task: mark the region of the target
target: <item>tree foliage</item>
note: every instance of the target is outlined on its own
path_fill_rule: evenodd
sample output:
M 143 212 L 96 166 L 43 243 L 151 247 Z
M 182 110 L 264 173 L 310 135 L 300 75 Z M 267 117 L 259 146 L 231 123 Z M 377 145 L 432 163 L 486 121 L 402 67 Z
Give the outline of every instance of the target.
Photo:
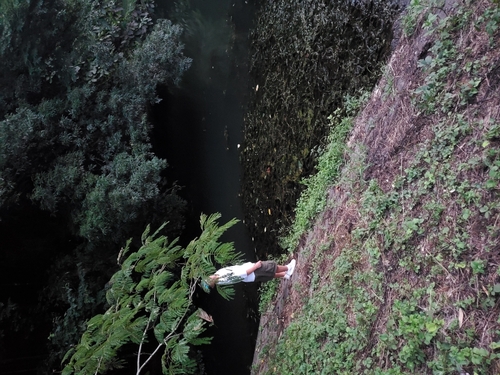
M 90 319 L 78 345 L 65 356 L 69 361 L 63 370 L 63 374 L 99 374 L 126 364 L 129 350 L 123 349 L 126 344 L 133 344 L 135 356 L 136 373 L 140 374 L 153 357 L 162 353 L 161 362 L 163 374 L 191 374 L 196 368 L 196 362 L 189 354 L 191 346 L 209 343 L 211 339 L 203 336 L 205 322 L 193 304 L 193 298 L 198 282 L 203 278 L 215 272 L 214 261 L 224 264 L 237 261 L 239 257 L 235 252 L 233 243 L 220 243 L 220 236 L 238 221 L 234 219 L 220 226 L 216 223 L 221 214 L 214 214 L 209 216 L 202 215 L 200 220 L 202 232 L 199 238 L 192 240 L 186 248 L 180 246 L 177 239 L 170 241 L 164 236 L 157 235 L 161 228 L 151 235 L 149 225 L 142 237 L 142 245 L 139 250 L 128 255 L 121 265 L 121 269 L 112 276 L 106 298 L 109 306 L 104 314 L 99 314 Z M 230 286 L 224 286 L 221 290 L 227 299 L 232 290 Z M 130 241 L 122 252 L 125 256 L 129 249 Z
M 3 6 L 6 11 L 0 20 L 0 82 L 0 205 L 6 207 L 27 196 L 42 208 L 54 213 L 65 213 L 78 234 L 90 241 L 101 241 L 111 236 L 116 241 L 122 241 L 130 227 L 157 205 L 162 186 L 160 174 L 167 164 L 152 153 L 149 137 L 151 125 L 147 118 L 147 106 L 157 101 L 156 88 L 158 84 L 176 85 L 191 61 L 182 55 L 181 28 L 164 19 L 152 24 L 153 4 L 128 2 L 129 9 L 122 9 L 115 0 L 83 0 L 79 1 L 59 0 L 20 2 L 12 1 Z M 170 203 L 176 206 L 179 202 L 172 198 Z
M 22 209 L 33 204 L 65 221 L 74 241 L 65 249 L 67 257 L 55 261 L 54 280 L 48 295 L 47 309 L 57 309 L 52 321 L 56 323 L 51 338 L 51 354 L 65 352 L 69 344 L 74 343 L 84 319 L 103 303 L 98 293 L 113 270 L 112 257 L 127 238 L 139 234 L 147 221 L 156 224 L 169 221 L 168 231 L 178 234 L 184 225 L 183 213 L 186 204 L 176 193 L 178 188 L 162 176 L 168 163 L 154 155 L 149 137 L 152 129 L 148 116 L 149 107 L 158 101 L 156 90 L 158 85 L 170 87 L 179 83 L 183 73 L 190 66 L 191 60 L 183 55 L 183 46 L 180 40 L 182 29 L 168 20 L 154 19 L 154 1 L 122 0 L 5 0 L 0 2 L 0 208 L 3 221 L 9 220 L 5 212 L 22 215 Z

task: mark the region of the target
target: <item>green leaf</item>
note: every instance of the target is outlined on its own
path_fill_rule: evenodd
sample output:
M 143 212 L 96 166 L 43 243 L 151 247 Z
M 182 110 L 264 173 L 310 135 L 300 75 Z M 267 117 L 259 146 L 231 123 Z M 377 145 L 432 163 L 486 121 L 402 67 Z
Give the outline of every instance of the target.
M 477 365 L 481 364 L 484 360 L 485 358 L 489 356 L 489 354 L 487 350 L 483 348 L 480 348 L 474 347 L 471 352 L 471 362 Z
M 426 328 L 426 330 L 430 333 L 435 333 L 439 330 L 440 326 L 440 325 L 433 321 L 432 322 L 428 322 L 425 324 Z
M 500 348 L 500 342 L 493 342 L 488 346 L 493 350 L 495 350 Z
M 139 282 L 135 288 L 135 289 L 137 292 L 141 292 L 144 289 L 148 287 L 150 283 L 150 279 L 148 278 L 142 278 L 140 282 Z

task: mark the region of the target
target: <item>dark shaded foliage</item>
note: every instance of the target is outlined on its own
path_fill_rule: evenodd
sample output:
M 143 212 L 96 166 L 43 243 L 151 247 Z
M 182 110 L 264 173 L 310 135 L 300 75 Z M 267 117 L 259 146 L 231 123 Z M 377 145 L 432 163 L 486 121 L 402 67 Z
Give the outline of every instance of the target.
M 69 0 L 27 1 L 9 0 L 0 4 L 0 215 L 5 226 L 11 218 L 22 216 L 28 207 L 49 212 L 59 223 L 57 231 L 72 239 L 71 243 L 62 244 L 51 272 L 50 287 L 40 294 L 40 310 L 55 322 L 51 352 L 55 361 L 79 337 L 83 321 L 105 300 L 98 293 L 116 266 L 116 255 L 127 237 L 138 237 L 147 223 L 155 225 L 169 220 L 166 231 L 177 235 L 182 228 L 185 202 L 176 195 L 177 187 L 164 180 L 162 173 L 168 164 L 153 153 L 149 137 L 152 127 L 148 117 L 148 107 L 159 100 L 156 93 L 157 85 L 171 86 L 177 84 L 191 61 L 182 54 L 181 28 L 166 20 L 153 21 L 154 4 L 146 2 L 103 0 Z M 16 246 L 12 244 L 4 251 L 13 252 Z M 35 233 L 26 233 L 28 237 L 38 240 Z M 54 249 L 47 249 L 47 255 L 54 256 Z M 26 255 L 25 262 L 38 262 Z M 41 283 L 36 287 L 41 291 L 45 285 Z
M 301 179 L 313 173 L 318 151 L 329 132 L 328 116 L 343 105 L 344 95 L 354 95 L 361 90 L 371 88 L 380 76 L 380 67 L 389 52 L 392 35 L 392 23 L 398 8 L 390 1 L 352 1 L 340 0 L 329 2 L 313 0 L 302 0 L 291 2 L 269 2 L 262 7 L 255 30 L 251 36 L 253 53 L 251 65 L 255 94 L 245 121 L 246 142 L 242 156 L 245 173 L 245 190 L 243 194 L 249 224 L 262 256 L 279 252 L 278 238 L 280 229 L 290 225 L 294 215 L 295 203 L 302 190 Z

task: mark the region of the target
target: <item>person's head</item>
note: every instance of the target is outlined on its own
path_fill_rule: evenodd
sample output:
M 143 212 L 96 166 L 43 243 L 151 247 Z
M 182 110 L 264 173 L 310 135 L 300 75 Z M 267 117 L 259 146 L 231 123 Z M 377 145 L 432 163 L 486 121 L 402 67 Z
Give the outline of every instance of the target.
M 207 283 L 207 280 L 201 280 L 200 285 L 204 292 L 205 291 L 206 293 L 210 293 L 211 289 L 211 287 L 208 281 Z
M 204 279 L 200 282 L 200 285 L 202 288 L 206 293 L 210 293 L 211 289 L 214 288 L 215 285 L 218 278 L 218 276 L 214 275 L 212 275 Z

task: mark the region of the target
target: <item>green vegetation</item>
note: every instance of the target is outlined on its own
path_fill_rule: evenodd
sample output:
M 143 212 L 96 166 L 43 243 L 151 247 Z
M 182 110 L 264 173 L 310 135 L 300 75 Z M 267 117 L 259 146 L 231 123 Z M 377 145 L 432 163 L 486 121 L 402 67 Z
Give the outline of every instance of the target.
M 178 240 L 169 241 L 165 236 L 158 236 L 159 230 L 150 236 L 148 228 L 143 234 L 141 248 L 127 257 L 123 262 L 120 269 L 112 276 L 107 294 L 108 310 L 103 314 L 98 314 L 87 322 L 87 328 L 78 345 L 67 353 L 66 358 L 70 359 L 62 373 L 67 375 L 72 374 L 102 374 L 114 368 L 132 367 L 135 361 L 136 374 L 146 373 L 148 363 L 155 357 L 161 357 L 161 365 L 163 374 L 191 374 L 197 370 L 197 363 L 190 352 L 193 346 L 210 343 L 210 338 L 202 335 L 205 331 L 204 312 L 194 306 L 193 299 L 198 283 L 205 277 L 215 272 L 214 260 L 220 264 L 233 263 L 239 259 L 232 243 L 220 243 L 219 238 L 229 228 L 236 223 L 234 219 L 221 226 L 216 225 L 221 214 L 216 214 L 209 217 L 202 215 L 200 222 L 202 231 L 200 237 L 191 241 L 185 249 L 178 244 Z M 217 286 L 218 291 L 227 299 L 233 291 L 230 286 Z M 130 248 L 128 243 L 120 256 L 125 256 Z M 130 343 L 134 344 L 133 349 L 125 347 Z
M 279 281 L 277 279 L 269 282 L 261 283 L 259 290 L 259 312 L 262 314 L 269 308 L 270 304 L 276 293 L 278 289 L 279 285 Z M 283 254 L 276 259 L 271 256 L 267 260 L 275 260 L 277 264 L 285 264 L 288 259 L 288 254 Z
M 282 242 L 282 247 L 291 251 L 297 246 L 301 235 L 307 231 L 310 227 L 311 221 L 315 216 L 324 210 L 327 200 L 325 193 L 331 182 L 337 180 L 340 171 L 344 160 L 344 153 L 346 149 L 346 145 L 347 137 L 352 128 L 352 120 L 360 106 L 364 104 L 368 98 L 367 93 L 358 98 L 354 98 L 347 96 L 342 110 L 338 109 L 333 115 L 329 116 L 332 131 L 331 131 L 328 144 L 325 149 L 318 158 L 317 173 L 301 181 L 306 186 L 297 203 L 297 208 L 295 214 L 295 218 L 290 233 Z M 348 116 L 342 116 L 341 113 Z
M 352 1 L 338 0 L 326 2 L 315 0 L 299 0 L 283 2 L 264 2 L 257 15 L 257 22 L 251 36 L 251 53 L 250 72 L 253 82 L 253 93 L 245 119 L 245 140 L 241 158 L 244 170 L 244 183 L 243 200 L 248 213 L 246 220 L 256 242 L 257 249 L 266 249 L 266 253 L 280 253 L 279 239 L 283 229 L 289 227 L 294 220 L 297 201 L 304 186 L 301 181 L 316 172 L 317 158 L 327 143 L 332 124 L 327 115 L 334 113 L 337 118 L 342 113 L 335 110 L 344 106 L 346 94 L 355 97 L 362 91 L 371 90 L 379 78 L 380 68 L 389 53 L 393 21 L 398 11 L 395 1 Z
M 28 251 L 13 244 L 1 244 L 9 254 L 25 251 L 27 259 L 32 253 L 44 258 L 45 263 L 58 252 L 56 261 L 51 259 L 49 286 L 37 281 L 35 288 L 40 288 L 41 301 L 36 313 L 26 311 L 28 323 L 11 328 L 10 322 L 2 321 L 6 325 L 5 332 L 26 331 L 26 336 L 32 335 L 33 328 L 54 323 L 48 367 L 58 367 L 61 357 L 80 336 L 83 322 L 101 308 L 104 302 L 102 289 L 105 282 L 116 269 L 115 259 L 121 245 L 130 237 L 138 238 L 147 223 L 157 226 L 168 221 L 163 233 L 178 235 L 184 224 L 183 214 L 186 204 L 176 193 L 178 188 L 163 177 L 167 162 L 154 155 L 149 137 L 152 127 L 147 112 L 159 99 L 156 93 L 157 86 L 174 87 L 192 62 L 182 53 L 181 28 L 167 20 L 155 19 L 153 1 L 87 0 L 22 1 L 14 0 L 0 3 L 0 212 L 3 223 L 20 222 L 19 217 L 32 213 L 42 217 L 40 210 L 50 213 L 51 219 L 59 225 L 54 236 L 61 239 L 57 249 L 46 250 L 48 254 L 39 254 L 44 247 L 34 229 L 26 234 Z M 28 259 L 25 263 L 35 264 L 38 259 Z
M 322 197 L 326 219 L 315 224 L 305 243 L 298 249 L 307 275 L 295 274 L 292 301 L 303 301 L 290 309 L 293 314 L 276 347 L 261 355 L 253 373 L 336 374 L 497 374 L 500 368 L 500 313 L 498 301 L 500 289 L 498 248 L 500 208 L 500 136 L 498 58 L 500 54 L 498 23 L 500 8 L 491 1 L 462 1 L 446 5 L 444 1 L 423 1 L 413 0 L 403 19 L 405 34 L 403 43 L 379 85 L 384 90 L 376 91 L 357 119 L 344 160 L 339 163 L 336 156 L 331 158 L 331 165 L 344 166 L 326 189 L 324 184 L 309 184 L 305 197 Z M 293 247 L 310 226 L 295 225 L 285 241 Z M 310 212 L 315 205 L 305 198 L 299 201 L 297 212 Z M 318 175 L 330 173 L 330 163 L 321 161 Z M 308 220 L 322 217 L 303 214 Z M 326 148 L 320 160 L 331 152 Z
M 55 213 L 63 213 L 76 234 L 91 242 L 123 241 L 134 226 L 152 207 L 164 205 L 166 200 L 175 209 L 181 208 L 174 198 L 160 198 L 161 172 L 167 164 L 152 153 L 149 137 L 151 125 L 147 120 L 147 105 L 158 100 L 155 90 L 158 84 L 176 84 L 190 61 L 182 55 L 182 46 L 179 41 L 181 29 L 166 20 L 158 20 L 153 27 L 150 4 L 136 4 L 132 13 L 121 10 L 111 1 L 104 5 L 93 1 L 74 3 L 54 0 L 42 5 L 27 6 L 24 2 L 2 18 L 1 73 L 2 85 L 0 91 L 0 205 L 4 208 L 12 207 L 27 196 L 42 209 Z

